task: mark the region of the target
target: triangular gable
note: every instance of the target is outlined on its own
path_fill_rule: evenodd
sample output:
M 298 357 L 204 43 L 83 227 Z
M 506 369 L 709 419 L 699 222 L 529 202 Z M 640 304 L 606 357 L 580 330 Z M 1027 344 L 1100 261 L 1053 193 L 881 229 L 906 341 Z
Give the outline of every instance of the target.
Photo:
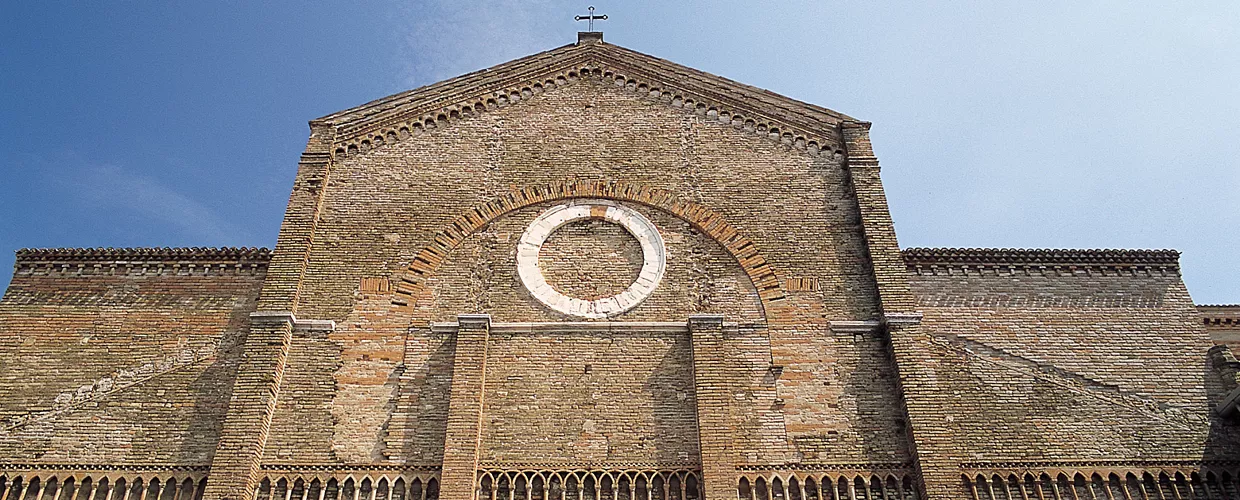
M 659 100 L 718 121 L 810 151 L 843 154 L 838 124 L 859 121 L 844 114 L 618 46 L 582 37 L 581 41 L 447 80 L 380 99 L 312 121 L 312 125 L 335 127 L 335 151 L 340 154 L 364 151 L 427 129 L 446 125 L 453 120 L 532 98 L 549 89 L 571 85 L 585 79 L 611 83 L 649 99 Z

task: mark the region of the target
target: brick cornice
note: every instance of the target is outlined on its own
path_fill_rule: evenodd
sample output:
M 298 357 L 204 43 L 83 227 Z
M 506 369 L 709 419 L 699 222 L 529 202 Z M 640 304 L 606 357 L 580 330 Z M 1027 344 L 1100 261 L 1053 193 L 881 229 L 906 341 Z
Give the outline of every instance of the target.
M 1230 460 L 1204 460 L 1189 458 L 1169 459 L 1119 460 L 1091 460 L 1087 459 L 1077 460 L 1041 461 L 983 462 L 961 463 L 959 468 L 969 470 L 1008 469 L 1093 468 L 1190 468 L 1213 467 L 1240 467 L 1240 461 Z
M 127 472 L 205 472 L 209 470 L 209 465 L 203 464 L 186 465 L 170 464 L 102 464 L 80 463 L 34 462 L 5 462 L 0 464 L 0 472 L 28 472 L 78 471 L 99 472 L 122 471 Z
M 260 468 L 264 471 L 299 473 L 324 472 L 402 472 L 406 471 L 427 472 L 439 471 L 441 467 L 439 464 L 412 464 L 408 463 L 400 464 L 314 464 L 292 463 L 263 463 Z
M 584 82 L 613 86 L 641 97 L 703 116 L 706 121 L 764 137 L 816 156 L 829 156 L 841 161 L 845 154 L 839 129 L 845 123 L 864 124 L 844 114 L 611 44 L 597 42 L 564 46 L 448 80 L 387 97 L 312 121 L 312 125 L 333 127 L 337 134 L 333 147 L 336 158 L 360 154 L 492 110 L 536 98 L 542 93 Z
M 908 248 L 901 252 L 907 267 L 911 269 L 936 266 L 943 267 L 989 266 L 1014 267 L 1141 267 L 1179 269 L 1179 252 L 1174 250 L 1075 249 L 1008 249 L 986 248 Z
M 1204 323 L 1208 327 L 1223 327 L 1240 326 L 1240 305 L 1233 304 L 1231 305 L 1197 305 L 1196 308 L 1201 313 Z
M 271 258 L 271 251 L 265 248 L 244 248 L 68 248 L 22 249 L 17 252 L 14 268 L 14 276 L 40 275 L 71 276 L 120 275 L 212 275 L 224 272 L 255 273 L 265 271 Z
M 17 265 L 50 262 L 62 262 L 66 263 L 87 262 L 93 263 L 110 262 L 223 262 L 246 262 L 265 263 L 270 260 L 271 252 L 268 248 L 242 247 L 222 247 L 218 248 L 200 247 L 189 247 L 185 248 L 23 248 L 16 252 Z

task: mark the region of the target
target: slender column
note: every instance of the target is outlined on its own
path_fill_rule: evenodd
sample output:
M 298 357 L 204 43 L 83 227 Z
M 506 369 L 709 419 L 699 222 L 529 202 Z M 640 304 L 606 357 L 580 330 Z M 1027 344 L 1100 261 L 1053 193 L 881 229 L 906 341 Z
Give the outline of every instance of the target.
M 48 479 L 43 481 L 41 481 L 39 490 L 33 500 L 41 500 L 46 493 L 48 488 L 51 483 Z
M 58 488 L 53 497 L 53 500 L 60 500 L 64 498 L 66 489 L 66 482 L 72 480 L 72 476 L 68 476 L 70 477 L 62 478 L 58 484 Z M 0 493 L 0 500 L 5 496 Z
M 476 476 L 481 435 L 481 426 L 488 340 L 491 320 L 489 314 L 458 315 L 458 329 L 456 337 L 447 424 L 440 485 L 440 499 L 445 500 L 474 500 Z
M 734 424 L 730 398 L 730 378 L 724 341 L 723 320 L 722 315 L 692 315 L 689 319 L 693 361 L 693 370 L 700 452 L 702 467 L 702 481 L 705 500 L 730 500 L 736 497 L 736 474 L 732 430 Z
M 108 497 L 109 500 L 123 500 L 123 492 L 120 492 L 121 488 L 118 488 L 117 484 L 120 478 L 116 478 L 116 480 L 110 481 L 110 491 Z M 176 500 L 191 500 L 189 499 L 184 499 L 180 497 Z M 127 482 L 125 488 L 126 490 L 128 487 Z M 58 493 L 57 497 L 62 496 Z M 62 484 L 62 491 L 63 489 L 63 482 Z
M 22 477 L 22 482 L 18 484 L 15 496 L 11 493 L 9 498 L 12 500 L 23 500 L 29 488 L 30 478 L 28 477 Z

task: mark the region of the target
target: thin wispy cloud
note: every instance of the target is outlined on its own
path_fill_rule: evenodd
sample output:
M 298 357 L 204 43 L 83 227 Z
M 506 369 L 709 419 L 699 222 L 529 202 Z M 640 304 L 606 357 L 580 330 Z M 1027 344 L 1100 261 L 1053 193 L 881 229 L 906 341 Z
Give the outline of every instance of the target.
M 409 27 L 400 56 L 403 68 L 401 85 L 411 88 L 432 83 L 513 59 L 569 43 L 565 38 L 554 36 L 557 31 L 548 29 L 548 24 L 562 24 L 567 7 L 558 2 L 545 1 L 491 0 L 476 2 L 459 2 L 444 0 L 431 0 L 402 7 L 401 13 Z
M 119 210 L 178 230 L 189 239 L 194 241 L 215 242 L 245 241 L 249 238 L 244 230 L 220 216 L 203 203 L 180 192 L 150 176 L 136 173 L 114 165 L 89 165 L 81 168 L 75 175 L 74 192 L 85 203 L 99 210 Z

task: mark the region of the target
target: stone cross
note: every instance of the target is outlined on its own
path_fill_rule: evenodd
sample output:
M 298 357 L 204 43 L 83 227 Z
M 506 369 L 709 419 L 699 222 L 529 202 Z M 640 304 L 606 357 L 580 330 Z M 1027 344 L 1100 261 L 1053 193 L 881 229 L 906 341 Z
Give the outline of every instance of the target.
M 588 20 L 589 22 L 589 27 L 588 31 L 593 32 L 593 24 L 594 20 L 606 20 L 608 19 L 607 15 L 600 15 L 596 16 L 594 13 L 595 7 L 593 6 L 589 6 L 588 9 L 590 13 L 586 16 L 575 16 L 575 21 Z

